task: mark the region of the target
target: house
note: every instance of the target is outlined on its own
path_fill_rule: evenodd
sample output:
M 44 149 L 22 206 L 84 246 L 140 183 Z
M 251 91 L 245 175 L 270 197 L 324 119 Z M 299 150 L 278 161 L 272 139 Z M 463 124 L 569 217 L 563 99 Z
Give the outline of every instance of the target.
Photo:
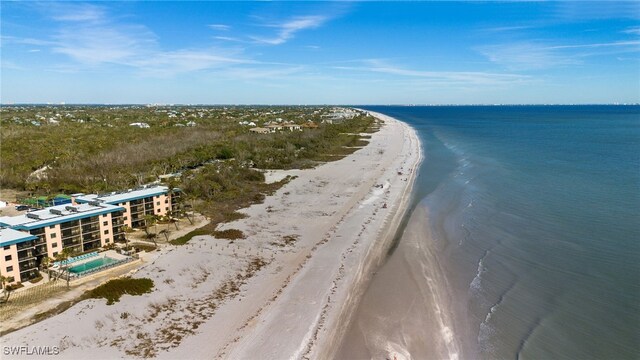
M 265 126 L 265 127 L 273 132 L 275 132 L 277 130 L 281 130 L 283 129 L 283 125 L 275 123 L 271 123 L 271 124 Z
M 287 129 L 291 131 L 300 131 L 302 130 L 301 125 L 300 125 L 293 123 L 287 123 L 289 124 L 285 124 L 281 127 L 284 129 Z
M 254 133 L 265 134 L 267 134 L 273 132 L 269 129 L 260 127 L 255 127 L 248 130 Z
M 303 125 L 302 126 L 310 129 L 314 129 L 318 128 L 318 125 L 312 121 L 309 121 Z
M 146 123 L 141 122 L 135 122 L 137 123 L 132 123 L 128 124 L 131 126 L 135 126 L 141 128 L 150 128 L 150 126 Z

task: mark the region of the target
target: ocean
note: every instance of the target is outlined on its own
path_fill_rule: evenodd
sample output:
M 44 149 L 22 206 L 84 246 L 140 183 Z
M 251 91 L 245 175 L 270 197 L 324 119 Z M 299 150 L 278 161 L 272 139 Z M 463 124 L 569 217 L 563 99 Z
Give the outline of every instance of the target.
M 493 359 L 640 359 L 640 106 L 365 106 L 361 107 L 391 116 L 412 125 L 419 132 L 425 156 L 414 190 L 414 204 L 384 265 L 376 272 L 352 320 L 337 358 Z

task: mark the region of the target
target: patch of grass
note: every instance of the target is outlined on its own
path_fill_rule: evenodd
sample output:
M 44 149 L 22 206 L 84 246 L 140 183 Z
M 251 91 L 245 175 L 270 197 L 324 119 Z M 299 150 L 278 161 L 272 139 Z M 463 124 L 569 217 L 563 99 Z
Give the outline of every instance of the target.
M 134 243 L 130 245 L 142 251 L 150 252 L 155 250 L 157 249 L 156 246 L 150 244 L 140 243 Z
M 213 234 L 216 238 L 223 239 L 231 239 L 229 240 L 243 239 L 246 237 L 245 236 L 242 231 L 241 231 L 237 229 L 229 229 L 225 230 L 219 231 L 214 231 Z
M 86 298 L 103 298 L 107 300 L 107 305 L 111 305 L 118 301 L 122 295 L 126 294 L 133 295 L 141 295 L 152 291 L 154 284 L 152 280 L 147 278 L 134 279 L 129 277 L 124 277 L 126 278 L 114 279 L 86 293 Z
M 238 211 L 235 211 L 231 212 L 225 212 L 223 213 L 224 219 L 222 222 L 229 222 L 242 219 L 247 217 L 247 215 L 242 213 L 236 212 Z
M 210 231 L 206 229 L 206 225 L 205 227 L 197 229 L 194 230 L 176 239 L 170 241 L 170 244 L 175 245 L 183 245 L 190 241 L 193 237 L 203 235 L 210 235 L 211 233 Z

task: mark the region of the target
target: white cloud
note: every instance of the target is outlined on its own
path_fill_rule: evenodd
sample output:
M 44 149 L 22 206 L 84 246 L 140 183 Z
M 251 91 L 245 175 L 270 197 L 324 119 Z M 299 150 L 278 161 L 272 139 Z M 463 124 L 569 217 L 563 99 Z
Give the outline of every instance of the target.
M 363 71 L 380 73 L 424 80 L 445 85 L 505 85 L 515 83 L 520 83 L 531 80 L 530 76 L 515 74 L 510 74 L 479 72 L 451 71 L 433 71 L 409 69 L 388 64 L 380 60 L 372 59 L 363 62 L 364 66 L 358 67 L 352 67 L 338 66 L 333 68 L 336 69 L 354 71 Z
M 156 45 L 156 38 L 146 27 L 138 25 L 119 25 L 108 24 L 104 25 L 75 25 L 63 27 L 53 37 L 56 43 L 52 47 L 52 51 L 58 53 L 66 55 L 78 62 L 89 65 L 96 65 L 104 63 L 115 63 L 126 64 L 135 57 L 153 52 Z
M 57 21 L 72 22 L 100 22 L 104 20 L 107 14 L 104 7 L 88 4 L 68 4 L 51 2 L 45 7 L 45 11 L 51 12 L 51 18 Z
M 211 24 L 207 26 L 213 30 L 226 31 L 227 31 L 231 29 L 231 26 L 222 24 Z
M 622 32 L 627 34 L 640 35 L 640 27 L 630 27 L 623 31 Z
M 532 70 L 563 66 L 578 65 L 583 63 L 585 58 L 598 55 L 613 54 L 638 51 L 640 50 L 640 41 L 618 41 L 606 43 L 574 44 L 570 45 L 551 45 L 533 42 L 525 42 L 494 45 L 481 47 L 476 49 L 490 61 L 501 65 L 513 70 Z
M 268 38 L 264 37 L 253 36 L 250 38 L 259 43 L 275 45 L 282 44 L 293 38 L 295 34 L 303 30 L 317 28 L 330 19 L 328 17 L 316 15 L 306 16 L 296 17 L 280 24 L 270 25 L 266 25 L 269 27 L 277 28 L 278 30 L 275 36 Z
M 130 67 L 145 75 L 160 76 L 164 77 L 186 72 L 191 72 L 217 68 L 230 65 L 252 63 L 252 61 L 241 57 L 242 49 L 229 49 L 209 47 L 194 49 L 176 49 L 166 50 L 161 48 L 157 36 L 145 26 L 137 24 L 123 23 L 110 18 L 104 8 L 91 5 L 56 4 L 46 8 L 50 18 L 58 22 L 59 26 L 47 40 L 31 39 L 21 39 L 13 37 L 3 37 L 2 40 L 22 44 L 44 46 L 52 52 L 64 55 L 73 60 L 73 64 L 52 64 L 51 66 L 58 71 L 78 71 L 84 68 L 91 69 L 108 64 Z

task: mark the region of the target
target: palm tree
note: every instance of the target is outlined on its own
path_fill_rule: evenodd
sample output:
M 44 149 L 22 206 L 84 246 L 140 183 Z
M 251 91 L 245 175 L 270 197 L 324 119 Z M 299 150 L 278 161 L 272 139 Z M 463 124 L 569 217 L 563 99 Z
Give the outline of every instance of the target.
M 47 256 L 45 256 L 41 261 L 42 270 L 47 270 L 50 265 L 53 261 L 53 259 L 52 259 Z M 48 272 L 49 276 L 49 281 L 51 280 L 50 273 L 51 272 Z
M 122 228 L 124 232 L 125 246 L 125 247 L 127 250 L 129 246 L 128 242 L 128 238 L 127 234 L 132 231 L 131 227 L 124 225 Z
M 62 262 L 63 261 L 67 260 L 72 257 L 75 253 L 76 251 L 70 248 L 64 248 L 56 257 L 57 260 Z M 69 270 L 70 266 L 66 263 L 63 267 L 61 264 L 61 269 L 58 276 L 56 280 L 66 272 L 67 287 L 69 287 L 70 279 L 70 274 Z
M 5 283 L 9 282 L 9 283 L 14 281 L 14 277 L 7 277 L 0 274 L 0 283 L 2 287 L 2 290 L 5 295 L 4 299 L 0 299 L 0 303 L 6 303 L 8 300 L 10 296 L 12 290 L 13 289 L 9 287 L 5 287 Z
M 156 233 L 150 234 L 148 228 L 152 225 L 156 225 L 157 223 L 157 216 L 155 215 L 148 214 L 144 216 L 145 221 L 144 230 L 148 238 L 152 239 L 152 240 L 157 247 L 157 245 L 155 240 L 156 234 Z

